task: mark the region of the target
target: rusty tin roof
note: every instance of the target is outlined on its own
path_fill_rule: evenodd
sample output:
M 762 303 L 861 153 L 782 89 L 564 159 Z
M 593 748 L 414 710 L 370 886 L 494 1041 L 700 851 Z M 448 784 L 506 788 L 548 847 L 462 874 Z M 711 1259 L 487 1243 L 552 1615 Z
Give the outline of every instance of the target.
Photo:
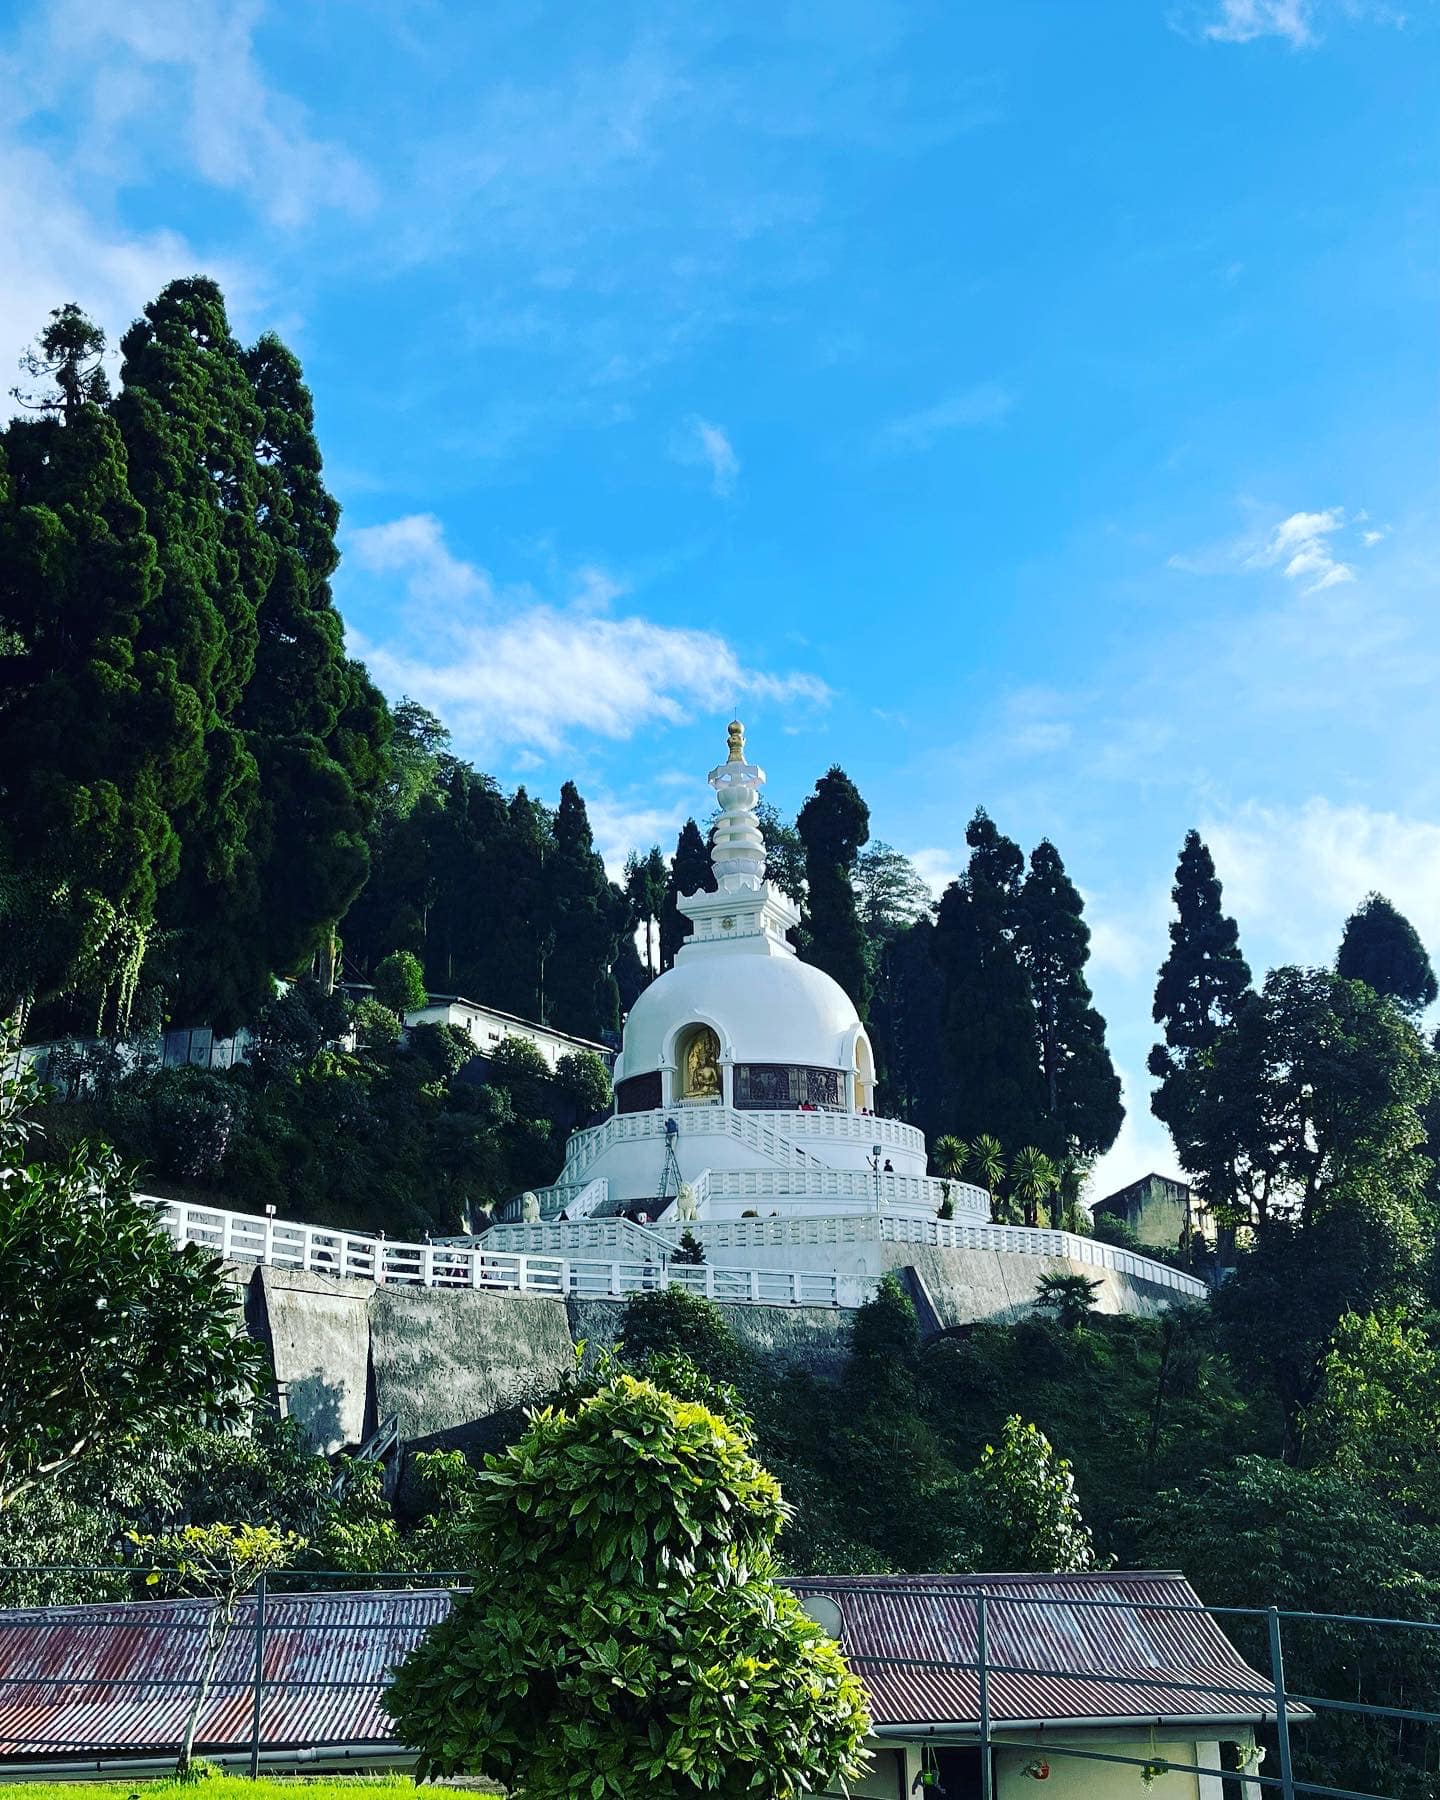
M 1244 1723 L 1275 1716 L 1274 1690 L 1270 1680 L 1247 1665 L 1180 1573 L 1168 1572 L 1080 1574 L 809 1577 L 788 1583 L 800 1597 L 828 1596 L 840 1612 L 839 1640 L 850 1665 L 869 1691 L 876 1728 L 976 1726 L 979 1718 L 978 1595 L 985 1593 L 989 1716 L 996 1726 L 1115 1721 Z
M 877 1730 L 975 1727 L 978 1722 L 977 1597 L 986 1593 L 989 1712 L 996 1727 L 1110 1721 L 1242 1723 L 1274 1715 L 1270 1681 L 1246 1665 L 1181 1575 L 1153 1572 L 1132 1574 L 809 1577 L 786 1583 L 801 1597 L 828 1596 L 839 1610 L 841 1648 L 869 1692 Z M 0 1758 L 54 1761 L 166 1753 L 180 1742 L 203 1641 L 208 1602 L 174 1600 L 0 1611 Z M 450 1590 L 270 1594 L 267 1602 L 260 1719 L 263 1750 L 396 1748 L 381 1699 L 390 1670 L 450 1608 Z M 197 1750 L 214 1755 L 249 1749 L 254 1708 L 255 1602 L 242 1602 L 197 1733 Z

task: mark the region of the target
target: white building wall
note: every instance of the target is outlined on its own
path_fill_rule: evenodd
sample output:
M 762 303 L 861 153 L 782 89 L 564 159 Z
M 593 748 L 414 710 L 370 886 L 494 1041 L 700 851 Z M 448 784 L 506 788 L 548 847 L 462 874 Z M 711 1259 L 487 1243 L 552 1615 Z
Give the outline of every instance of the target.
M 563 1056 L 588 1049 L 610 1063 L 612 1055 L 603 1046 L 591 1044 L 527 1021 L 519 1021 L 471 1002 L 456 1000 L 435 1002 L 405 1014 L 405 1025 L 411 1027 L 425 1023 L 449 1024 L 464 1030 L 472 1038 L 480 1055 L 489 1055 L 507 1038 L 517 1038 L 529 1043 L 541 1054 L 552 1072 Z

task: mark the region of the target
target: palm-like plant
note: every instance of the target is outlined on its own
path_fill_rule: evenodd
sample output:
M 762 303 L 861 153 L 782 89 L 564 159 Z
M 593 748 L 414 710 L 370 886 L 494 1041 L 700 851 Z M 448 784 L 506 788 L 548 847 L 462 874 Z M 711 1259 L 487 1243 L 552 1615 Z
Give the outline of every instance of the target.
M 1069 1330 L 1079 1330 L 1088 1314 L 1095 1306 L 1102 1283 L 1077 1273 L 1063 1275 L 1047 1274 L 1041 1277 L 1036 1290 L 1036 1306 L 1055 1313 L 1060 1324 Z
M 988 1134 L 980 1134 L 969 1147 L 968 1164 L 986 1188 L 990 1198 L 992 1218 L 996 1211 L 995 1192 L 1005 1178 L 1005 1166 L 1002 1145 L 998 1139 Z
M 1012 1160 L 1011 1175 L 1013 1192 L 1023 1206 L 1025 1224 L 1032 1227 L 1037 1224 L 1041 1206 L 1059 1182 L 1059 1172 L 1049 1156 L 1035 1146 L 1026 1146 L 1017 1152 Z

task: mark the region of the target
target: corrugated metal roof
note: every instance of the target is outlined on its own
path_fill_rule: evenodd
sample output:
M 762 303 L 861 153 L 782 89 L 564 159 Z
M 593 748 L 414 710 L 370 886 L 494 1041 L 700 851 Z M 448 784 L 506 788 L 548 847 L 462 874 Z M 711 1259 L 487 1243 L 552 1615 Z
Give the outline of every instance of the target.
M 1144 1611 L 1137 1603 L 1198 1608 L 1196 1593 L 1175 1573 L 1121 1575 L 817 1577 L 788 1582 L 800 1596 L 828 1594 L 841 1610 L 841 1647 L 870 1693 L 876 1727 L 973 1726 L 978 1722 L 977 1594 L 986 1592 L 990 1714 L 995 1725 L 1112 1719 L 1244 1721 L 1274 1712 L 1271 1684 L 1242 1661 L 1215 1620 L 1202 1612 Z M 208 1603 L 178 1600 L 0 1612 L 0 1756 L 10 1759 L 120 1756 L 170 1752 L 180 1743 L 191 1691 L 198 1669 Z M 261 1737 L 265 1751 L 393 1745 L 380 1697 L 389 1672 L 448 1609 L 453 1595 L 443 1590 L 271 1594 L 266 1607 Z M 212 1755 L 248 1749 L 252 1726 L 256 1605 L 243 1601 L 197 1732 L 197 1748 Z M 1167 1680 L 1219 1691 L 1166 1687 Z
M 167 1751 L 179 1745 L 193 1690 L 179 1685 L 197 1679 L 208 1603 L 196 1599 L 0 1612 L 0 1755 L 61 1757 Z M 391 1743 L 391 1725 L 380 1703 L 387 1674 L 451 1605 L 448 1591 L 271 1594 L 266 1603 L 261 1735 L 267 1749 Z M 247 1748 L 250 1744 L 254 1701 L 255 1601 L 242 1601 L 197 1731 L 197 1747 L 210 1752 Z
M 979 1715 L 977 1594 L 985 1592 L 989 1713 L 996 1724 L 1114 1719 L 1247 1721 L 1274 1715 L 1272 1683 L 1243 1662 L 1215 1619 L 1202 1611 L 1144 1611 L 1144 1607 L 1200 1607 L 1199 1597 L 1179 1573 L 1149 1572 L 1118 1574 L 817 1577 L 789 1582 L 799 1596 L 828 1595 L 841 1611 L 841 1648 L 870 1693 L 876 1726 L 976 1725 Z

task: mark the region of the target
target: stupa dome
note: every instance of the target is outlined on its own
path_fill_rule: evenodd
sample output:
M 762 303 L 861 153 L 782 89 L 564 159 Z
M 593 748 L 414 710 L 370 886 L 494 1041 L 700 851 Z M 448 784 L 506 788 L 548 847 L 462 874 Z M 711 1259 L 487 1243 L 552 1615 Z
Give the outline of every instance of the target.
M 873 1056 L 854 1002 L 830 975 L 798 959 L 786 935 L 800 919 L 791 899 L 764 879 L 765 853 L 756 810 L 765 771 L 745 757 L 744 730 L 737 720 L 729 726 L 727 760 L 709 774 L 721 811 L 711 839 L 715 889 L 680 897 L 678 905 L 693 926 L 672 968 L 642 992 L 628 1018 L 615 1074 L 618 1111 L 625 1112 L 707 1102 L 751 1109 L 792 1108 L 857 1111 L 873 1105 Z
M 640 995 L 626 1022 L 622 1057 L 616 1071 L 619 1080 L 676 1065 L 681 1039 L 697 1024 L 707 1025 L 718 1035 L 722 1063 L 790 1064 L 832 1069 L 853 1070 L 861 1020 L 850 997 L 831 976 L 794 956 L 719 954 L 688 959 L 684 955 Z

